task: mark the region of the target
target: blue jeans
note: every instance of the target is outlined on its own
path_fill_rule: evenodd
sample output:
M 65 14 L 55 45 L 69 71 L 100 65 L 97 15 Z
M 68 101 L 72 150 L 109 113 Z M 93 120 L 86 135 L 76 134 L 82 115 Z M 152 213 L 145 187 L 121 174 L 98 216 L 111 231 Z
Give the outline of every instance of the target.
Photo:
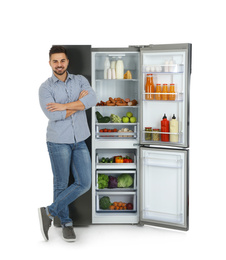
M 47 207 L 47 212 L 49 212 L 52 217 L 58 216 L 60 220 L 62 225 L 68 225 L 72 224 L 72 220 L 69 217 L 69 212 L 68 205 L 90 189 L 91 185 L 91 163 L 90 154 L 85 142 L 86 141 L 81 142 L 72 144 L 63 144 L 47 142 L 54 180 L 54 201 L 51 205 Z M 70 171 L 73 175 L 74 179 L 74 183 L 68 186 Z

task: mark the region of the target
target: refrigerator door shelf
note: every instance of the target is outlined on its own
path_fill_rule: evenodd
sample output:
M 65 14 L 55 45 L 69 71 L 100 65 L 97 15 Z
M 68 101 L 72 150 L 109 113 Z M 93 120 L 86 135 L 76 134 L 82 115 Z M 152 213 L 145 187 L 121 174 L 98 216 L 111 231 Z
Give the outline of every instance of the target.
M 164 132 L 156 132 L 154 131 L 150 132 L 146 131 L 142 131 L 142 138 L 144 146 L 146 144 L 144 143 L 155 145 L 160 145 L 166 144 L 171 146 L 175 146 L 175 144 L 182 143 L 183 137 L 183 132 L 176 133 Z M 170 136 L 175 135 L 173 136 L 178 136 L 178 142 L 170 142 L 161 141 L 161 134 L 165 134 L 164 135 L 168 134 L 170 140 Z M 150 135 L 150 137 L 150 139 L 146 140 L 148 137 L 145 135 Z
M 102 170 L 97 170 L 96 173 L 96 190 L 99 191 L 107 192 L 112 191 L 110 192 L 128 191 L 133 191 L 137 189 L 136 171 L 136 170 Z M 120 175 L 124 174 L 128 174 L 132 177 L 133 181 L 132 185 L 130 187 L 126 188 L 108 188 L 100 189 L 98 185 L 98 176 L 100 175 L 103 174 L 109 177 L 110 176 L 116 177 L 117 179 Z
M 148 94 L 153 94 L 153 93 L 149 92 L 143 92 L 143 102 L 162 102 L 162 104 L 163 106 L 165 102 L 182 102 L 183 100 L 183 94 L 182 92 L 178 93 L 158 93 L 154 92 L 154 97 L 154 99 L 150 100 L 145 99 L 145 95 Z M 162 99 L 163 95 L 175 95 L 175 100 L 164 100 Z M 161 99 L 157 100 L 155 96 L 157 95 L 160 96 Z
M 177 64 L 169 65 L 165 65 L 159 64 L 161 65 L 152 64 L 154 65 L 143 65 L 143 73 L 158 74 L 170 74 L 183 73 L 184 71 L 184 64 Z
M 109 193 L 101 192 L 97 192 L 96 199 L 96 212 L 99 213 L 110 213 L 114 214 L 121 213 L 125 214 L 126 213 L 136 213 L 137 211 L 136 192 L 107 192 Z M 133 205 L 133 209 L 129 210 L 128 209 L 120 210 L 121 209 L 115 210 L 101 209 L 99 203 L 100 199 L 105 196 L 108 196 L 110 200 L 111 203 L 115 202 L 119 202 L 126 203 L 126 204 L 130 203 Z

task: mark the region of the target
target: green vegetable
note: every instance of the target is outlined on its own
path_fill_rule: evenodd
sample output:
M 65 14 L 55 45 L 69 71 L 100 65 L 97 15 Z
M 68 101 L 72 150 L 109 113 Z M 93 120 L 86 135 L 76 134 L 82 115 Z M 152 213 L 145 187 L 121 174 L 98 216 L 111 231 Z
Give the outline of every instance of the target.
M 104 117 L 97 111 L 96 112 L 96 117 L 98 121 L 100 119 Z
M 104 157 L 101 159 L 101 163 L 105 163 L 106 159 Z
M 101 209 L 109 209 L 110 205 L 111 205 L 110 198 L 106 196 L 102 197 L 99 201 L 99 205 Z
M 110 163 L 113 163 L 114 161 L 114 159 L 112 158 L 110 158 Z
M 109 179 L 108 175 L 102 174 L 98 174 L 98 185 L 99 189 L 103 189 L 107 187 L 108 187 L 108 183 Z
M 120 123 L 121 122 L 121 118 L 118 116 L 114 114 L 111 114 L 110 118 L 113 123 Z
M 104 116 L 106 117 L 103 117 L 99 119 L 98 118 L 98 123 L 106 123 L 110 122 L 110 117 Z
M 126 188 L 130 187 L 133 183 L 133 178 L 128 174 L 122 174 L 117 178 L 118 184 L 118 188 Z

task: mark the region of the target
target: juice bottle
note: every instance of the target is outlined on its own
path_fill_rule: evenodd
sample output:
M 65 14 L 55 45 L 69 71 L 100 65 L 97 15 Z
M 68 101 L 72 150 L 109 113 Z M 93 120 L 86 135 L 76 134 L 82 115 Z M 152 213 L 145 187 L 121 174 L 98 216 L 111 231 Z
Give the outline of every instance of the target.
M 168 85 L 167 84 L 163 84 L 163 88 L 162 93 L 168 93 Z M 162 94 L 162 100 L 168 100 L 168 94 Z
M 174 93 L 173 94 L 169 94 L 169 100 L 175 100 L 175 84 L 170 84 L 170 93 Z
M 156 91 L 155 94 L 156 92 L 155 96 L 156 101 L 157 100 L 161 100 L 161 84 L 156 84 Z
M 179 127 L 178 122 L 175 116 L 175 114 L 173 114 L 172 120 L 170 122 L 170 133 L 174 133 L 175 134 L 170 134 L 170 142 L 178 142 L 179 138 L 178 134 L 179 132 Z
M 168 133 L 169 131 L 169 121 L 166 116 L 166 114 L 164 114 L 164 116 L 161 122 L 161 132 L 166 132 Z M 169 134 L 163 134 L 161 133 L 161 141 L 168 142 L 169 142 Z
M 152 74 L 147 74 L 145 89 L 145 92 L 148 93 L 154 93 L 154 86 Z M 154 98 L 154 94 L 146 94 L 145 97 L 146 100 L 153 100 Z

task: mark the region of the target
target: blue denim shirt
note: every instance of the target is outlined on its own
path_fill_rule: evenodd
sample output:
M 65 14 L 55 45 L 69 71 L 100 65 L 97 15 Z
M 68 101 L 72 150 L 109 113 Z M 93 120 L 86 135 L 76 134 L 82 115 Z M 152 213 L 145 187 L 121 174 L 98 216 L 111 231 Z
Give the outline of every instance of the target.
M 57 143 L 71 143 L 78 142 L 82 141 L 86 139 L 90 136 L 90 132 L 87 121 L 86 114 L 85 110 L 88 109 L 96 104 L 96 95 L 94 91 L 86 78 L 80 75 L 68 74 L 67 78 L 65 82 L 60 81 L 54 74 L 49 78 L 40 86 L 39 91 L 39 97 L 40 105 L 44 113 L 49 120 L 47 130 L 46 140 L 50 142 Z M 46 109 L 46 105 L 49 103 L 59 103 L 63 104 L 71 102 L 77 101 L 82 90 L 88 90 L 88 94 L 79 100 L 86 106 L 84 111 L 78 111 L 72 115 L 66 118 L 66 110 L 60 111 L 51 112 Z

